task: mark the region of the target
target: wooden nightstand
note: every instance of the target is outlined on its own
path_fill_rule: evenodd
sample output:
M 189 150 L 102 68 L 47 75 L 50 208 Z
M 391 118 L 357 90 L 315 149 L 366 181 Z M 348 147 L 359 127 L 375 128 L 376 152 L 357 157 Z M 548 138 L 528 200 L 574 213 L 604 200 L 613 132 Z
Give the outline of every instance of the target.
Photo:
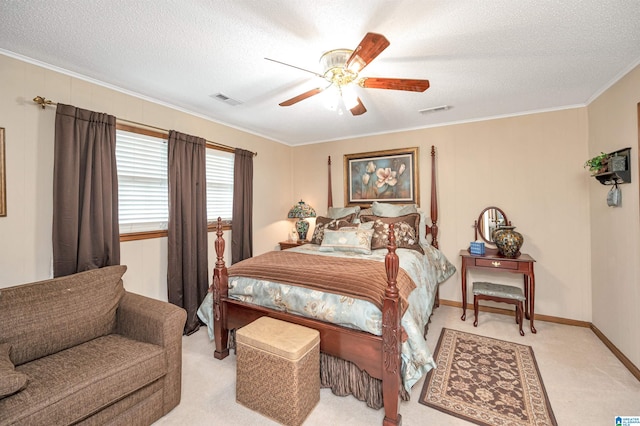
M 280 250 L 284 250 L 302 245 L 307 244 L 310 242 L 308 241 L 286 241 L 282 242 L 279 242 Z

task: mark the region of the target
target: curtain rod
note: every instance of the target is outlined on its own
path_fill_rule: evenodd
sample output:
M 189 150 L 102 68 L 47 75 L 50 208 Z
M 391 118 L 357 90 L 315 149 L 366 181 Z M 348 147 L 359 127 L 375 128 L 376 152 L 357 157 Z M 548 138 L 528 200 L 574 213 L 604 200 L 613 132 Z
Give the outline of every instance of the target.
M 152 129 L 168 134 L 169 130 L 133 121 L 124 119 L 116 118 L 116 120 L 122 123 L 127 124 L 131 124 L 136 126 L 140 126 Z M 48 106 L 56 106 L 57 103 L 49 99 L 40 96 L 36 96 L 32 101 L 38 104 L 44 109 Z M 210 144 L 233 151 L 236 148 L 229 146 L 216 142 L 206 140 L 207 143 Z M 257 156 L 259 154 L 256 152 L 252 152 L 253 156 Z

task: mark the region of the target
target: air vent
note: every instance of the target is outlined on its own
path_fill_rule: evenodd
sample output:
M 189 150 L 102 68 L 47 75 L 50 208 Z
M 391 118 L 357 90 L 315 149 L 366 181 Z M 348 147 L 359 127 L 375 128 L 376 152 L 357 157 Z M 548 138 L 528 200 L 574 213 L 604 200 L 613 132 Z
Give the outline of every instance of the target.
M 424 114 L 436 112 L 445 111 L 452 108 L 451 106 L 447 105 L 441 105 L 443 106 L 439 106 L 425 109 L 417 111 L 420 112 L 418 113 Z
M 240 101 L 232 98 L 221 93 L 217 93 L 209 96 L 215 99 L 225 103 L 231 106 L 236 106 L 241 104 L 244 103 Z

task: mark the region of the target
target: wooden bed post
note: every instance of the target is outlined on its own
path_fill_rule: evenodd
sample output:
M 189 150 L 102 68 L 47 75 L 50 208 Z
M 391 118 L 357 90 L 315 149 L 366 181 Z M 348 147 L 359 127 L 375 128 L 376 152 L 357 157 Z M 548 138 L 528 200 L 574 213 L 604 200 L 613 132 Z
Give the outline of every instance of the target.
M 213 306 L 214 328 L 215 344 L 216 348 L 214 354 L 215 359 L 223 359 L 229 355 L 228 342 L 228 330 L 226 327 L 226 306 L 221 302 L 221 298 L 228 296 L 228 278 L 227 269 L 223 260 L 225 246 L 225 242 L 223 238 L 222 223 L 220 216 L 217 221 L 217 225 L 215 247 L 217 259 L 214 269 L 212 289 L 213 293 Z
M 401 416 L 399 412 L 399 390 L 402 385 L 400 374 L 400 358 L 402 338 L 401 328 L 401 310 L 399 304 L 399 292 L 397 286 L 397 277 L 399 269 L 399 259 L 396 253 L 396 243 L 394 229 L 394 224 L 389 224 L 389 237 L 388 252 L 385 258 L 385 266 L 387 277 L 387 286 L 385 293 L 383 308 L 382 339 L 383 348 L 382 367 L 383 399 L 385 414 L 382 426 L 401 425 Z
M 432 238 L 432 242 L 431 245 L 436 248 L 439 248 L 438 243 L 438 227 L 437 223 L 438 217 L 438 208 L 437 201 L 436 180 L 435 155 L 435 146 L 432 145 L 431 150 L 431 195 L 431 200 L 430 213 L 432 224 L 432 226 L 426 225 L 427 229 L 427 234 L 431 234 Z

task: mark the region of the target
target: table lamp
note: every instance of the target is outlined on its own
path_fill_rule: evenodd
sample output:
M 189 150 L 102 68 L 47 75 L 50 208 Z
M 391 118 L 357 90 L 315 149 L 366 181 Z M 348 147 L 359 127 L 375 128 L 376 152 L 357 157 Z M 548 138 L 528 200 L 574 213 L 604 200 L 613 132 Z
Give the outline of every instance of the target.
M 316 217 L 316 213 L 314 209 L 303 201 L 301 200 L 291 208 L 288 213 L 288 218 L 297 218 L 296 226 L 296 230 L 299 237 L 299 241 L 305 241 L 309 227 L 309 222 L 305 219 L 311 217 Z

